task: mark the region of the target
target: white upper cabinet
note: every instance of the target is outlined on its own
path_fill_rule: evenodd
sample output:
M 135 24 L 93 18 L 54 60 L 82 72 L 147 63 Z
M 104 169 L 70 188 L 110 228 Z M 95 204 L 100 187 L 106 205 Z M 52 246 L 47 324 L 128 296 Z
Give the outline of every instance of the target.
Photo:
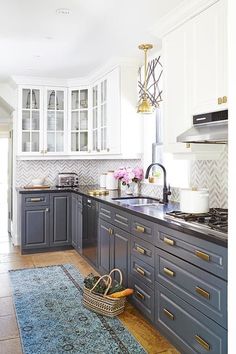
M 205 113 L 218 110 L 222 110 L 227 108 L 227 78 L 226 55 L 227 51 L 226 44 L 226 12 L 224 0 L 220 0 L 187 21 L 183 21 L 183 24 L 168 32 L 163 38 L 164 92 L 163 106 L 164 110 L 164 145 L 165 151 L 177 154 L 193 155 L 189 158 L 199 158 L 203 159 L 214 158 L 218 156 L 218 151 L 221 151 L 223 147 L 214 145 L 204 144 L 185 144 L 176 142 L 176 137 L 192 126 L 192 116 L 195 114 Z
M 73 154 L 83 154 L 89 151 L 89 103 L 90 105 L 89 91 L 88 87 L 82 87 L 78 89 L 71 89 L 69 92 L 69 125 L 68 129 L 69 135 L 68 133 L 69 141 L 69 152 Z
M 41 157 L 46 158 L 79 158 L 83 159 L 90 158 L 106 158 L 110 156 L 114 158 L 141 158 L 141 117 L 136 113 L 137 97 L 137 67 L 129 64 L 114 67 L 104 74 L 88 80 L 88 85 L 80 85 L 78 80 L 68 81 L 69 88 L 45 86 L 43 80 L 41 86 L 18 86 L 19 104 L 18 150 L 18 157 L 32 159 Z
M 66 89 L 45 88 L 44 111 L 44 120 L 45 118 L 44 127 L 44 146 L 45 148 L 44 153 L 51 154 L 61 154 L 65 153 L 67 148 L 66 145 L 67 119 L 67 93 Z
M 226 21 L 225 6 L 224 1 L 219 1 L 197 16 L 191 21 L 192 38 L 190 43 L 192 56 L 193 75 L 192 79 L 193 84 L 192 89 L 192 113 L 195 114 L 219 110 L 227 108 L 227 48 Z
M 119 68 L 117 67 L 102 78 L 94 83 L 92 87 L 92 153 L 109 154 L 120 154 L 120 116 L 119 112 L 120 98 L 120 88 L 119 84 L 120 80 L 119 73 Z
M 67 117 L 67 108 L 66 104 L 67 100 L 67 91 L 63 88 L 58 89 L 33 86 L 35 87 L 27 86 L 29 87 L 20 86 L 18 89 L 19 94 L 18 113 L 19 117 L 18 134 L 18 155 L 25 156 L 39 156 L 63 154 L 65 153 L 67 148 L 66 143 Z
M 22 87 L 19 91 L 19 99 L 18 103 L 19 109 L 18 132 L 19 130 L 18 139 L 18 151 L 24 155 L 32 154 L 36 155 L 40 155 L 43 148 L 43 108 L 42 110 L 43 102 L 43 97 L 41 88 L 37 87 L 31 87 Z

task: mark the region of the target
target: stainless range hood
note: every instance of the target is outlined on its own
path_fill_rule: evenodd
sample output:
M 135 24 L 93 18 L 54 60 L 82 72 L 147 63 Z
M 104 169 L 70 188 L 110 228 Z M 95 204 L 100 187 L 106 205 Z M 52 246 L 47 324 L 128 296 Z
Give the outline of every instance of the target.
M 204 114 L 193 116 L 193 126 L 189 129 L 181 134 L 177 138 L 177 142 L 190 143 L 219 143 L 223 144 L 228 142 L 228 110 L 223 110 L 225 111 L 221 111 Z

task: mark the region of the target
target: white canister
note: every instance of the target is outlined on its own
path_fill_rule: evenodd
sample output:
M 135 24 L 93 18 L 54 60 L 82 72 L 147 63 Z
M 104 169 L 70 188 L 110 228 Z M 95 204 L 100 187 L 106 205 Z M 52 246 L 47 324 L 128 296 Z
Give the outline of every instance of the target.
M 209 193 L 207 189 L 199 189 L 195 190 L 189 189 L 181 189 L 180 192 L 180 209 L 182 212 L 189 213 L 207 213 L 209 210 Z
M 114 171 L 108 171 L 106 175 L 106 189 L 110 190 L 114 190 L 118 189 L 118 180 L 115 179 L 114 175 Z
M 100 188 L 106 188 L 106 175 L 108 174 L 104 173 L 100 175 Z

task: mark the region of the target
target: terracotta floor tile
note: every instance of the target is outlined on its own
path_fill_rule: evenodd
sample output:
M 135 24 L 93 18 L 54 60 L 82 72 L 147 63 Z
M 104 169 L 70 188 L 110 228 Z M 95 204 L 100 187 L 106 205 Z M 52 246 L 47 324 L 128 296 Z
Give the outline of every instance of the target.
M 19 337 L 19 334 L 16 319 L 14 315 L 10 315 L 6 316 L 0 317 L 0 340 L 15 338 Z
M 0 298 L 2 297 L 11 296 L 12 292 L 11 287 L 9 276 L 7 273 L 3 273 L 5 274 L 0 274 Z
M 20 338 L 17 338 L 13 339 L 0 341 L 0 354 L 22 354 L 22 350 L 21 345 Z
M 34 266 L 33 262 L 23 260 L 23 261 L 10 262 L 4 263 L 0 263 L 0 274 L 4 273 L 8 273 L 8 270 L 15 269 L 31 268 L 35 267 Z
M 14 315 L 15 312 L 14 311 L 13 300 L 11 296 L 7 296 L 9 297 L 4 297 L 0 298 L 0 316 Z
M 0 257 L 0 263 L 14 262 L 19 261 L 33 261 L 33 259 L 31 255 L 22 255 L 17 253 L 13 253 L 11 254 L 1 254 Z

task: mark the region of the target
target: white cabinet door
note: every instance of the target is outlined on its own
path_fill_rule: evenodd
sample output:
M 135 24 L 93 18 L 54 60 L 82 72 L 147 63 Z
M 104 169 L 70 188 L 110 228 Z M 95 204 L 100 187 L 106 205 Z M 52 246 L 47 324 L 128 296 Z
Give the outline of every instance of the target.
M 19 109 L 18 113 L 19 115 L 18 126 L 18 154 L 23 156 L 28 155 L 39 155 L 43 154 L 43 93 L 42 88 L 38 87 L 33 87 L 30 86 L 26 87 L 18 87 L 18 95 L 19 99 L 18 104 Z
M 94 83 L 92 87 L 92 128 L 91 126 L 92 134 L 92 152 L 100 154 L 115 154 L 120 153 L 120 97 L 119 74 L 119 68 L 116 68 L 101 79 Z
M 61 155 L 67 152 L 67 90 L 63 88 L 55 88 L 46 88 L 44 98 L 44 153 L 51 155 Z
M 192 116 L 195 114 L 206 113 L 212 111 L 227 109 L 227 103 L 218 104 L 218 98 L 220 98 L 220 102 L 227 97 L 226 86 L 227 86 L 226 49 L 226 21 L 224 0 L 221 0 L 168 34 L 163 39 L 164 86 L 163 94 L 164 122 L 164 145 L 165 151 L 176 154 L 193 154 L 197 158 L 215 158 L 217 152 L 222 150 L 221 147 L 215 145 L 211 146 L 206 144 L 185 144 L 176 142 L 176 137 L 192 126 Z
M 176 142 L 176 137 L 192 126 L 190 109 L 191 105 L 191 97 L 189 97 L 190 87 L 191 83 L 189 79 L 191 75 L 191 67 L 189 46 L 190 40 L 190 34 L 189 25 L 185 23 L 185 25 L 172 32 L 165 37 L 163 41 L 163 63 L 164 71 L 163 69 L 164 79 L 163 98 L 164 120 L 163 124 L 164 130 L 164 147 L 167 152 L 183 152 L 186 148 L 184 144 Z
M 81 87 L 79 88 L 70 89 L 69 94 L 69 106 L 68 104 L 69 110 L 68 132 L 69 144 L 69 150 L 70 154 L 86 154 L 89 150 L 89 141 L 90 119 L 89 120 L 90 112 L 90 104 L 89 91 L 88 87 Z
M 227 44 L 225 4 L 223 0 L 216 3 L 197 16 L 191 21 L 192 39 L 193 81 L 192 89 L 193 105 L 192 114 L 204 113 L 212 111 L 221 110 L 227 108 L 227 103 L 222 102 L 226 100 L 227 94 L 227 84 L 226 80 L 227 76 L 226 63 Z

